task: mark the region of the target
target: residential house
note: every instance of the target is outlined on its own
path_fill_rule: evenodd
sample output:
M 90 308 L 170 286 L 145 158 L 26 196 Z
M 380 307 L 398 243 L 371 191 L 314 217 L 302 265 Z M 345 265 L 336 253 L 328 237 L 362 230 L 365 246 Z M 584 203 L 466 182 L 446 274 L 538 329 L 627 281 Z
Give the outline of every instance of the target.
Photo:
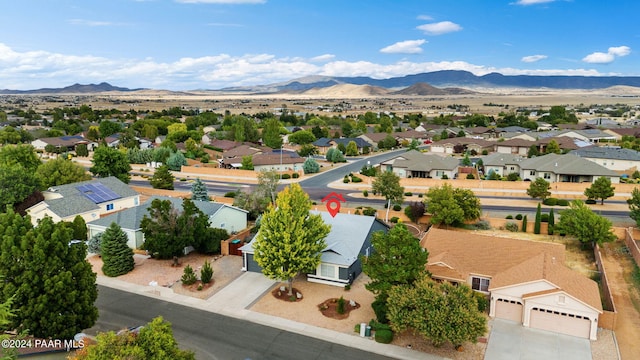
M 564 129 L 566 130 L 554 131 L 543 132 L 537 134 L 539 138 L 543 138 L 556 137 L 554 138 L 568 137 L 572 139 L 582 140 L 582 141 L 590 143 L 595 143 L 611 141 L 615 141 L 616 137 L 615 136 L 598 129 Z
M 154 196 L 142 205 L 126 209 L 93 221 L 87 223 L 88 234 L 90 238 L 105 231 L 114 221 L 124 231 L 128 238 L 127 245 L 133 249 L 139 249 L 144 242 L 144 235 L 141 228 L 141 224 L 142 220 L 145 215 L 149 216 L 148 210 L 151 206 L 152 201 L 156 199 L 171 201 L 173 208 L 182 211 L 182 198 Z M 231 234 L 244 230 L 247 226 L 247 211 L 239 208 L 222 203 L 203 201 L 193 201 L 197 208 L 209 217 L 209 223 L 211 227 L 220 228 L 226 230 Z
M 331 231 L 325 239 L 326 246 L 321 255 L 321 262 L 315 271 L 307 274 L 308 281 L 338 286 L 342 286 L 352 283 L 362 271 L 360 256 L 368 256 L 372 250 L 371 240 L 374 232 L 381 231 L 388 231 L 388 226 L 375 217 L 340 213 L 333 217 L 327 212 L 318 212 L 312 211 L 312 213 L 320 214 L 324 222 L 331 226 Z M 261 268 L 254 259 L 255 252 L 253 247 L 255 236 L 251 242 L 241 247 L 243 258 L 243 271 L 262 272 Z
M 115 133 L 117 134 L 113 134 L 103 139 L 107 146 L 114 148 L 118 147 L 120 143 L 121 134 L 119 133 Z
M 139 205 L 139 194 L 114 176 L 52 187 L 42 192 L 44 200 L 30 207 L 26 211 L 34 225 L 45 216 L 51 217 L 54 222 L 65 221 L 73 221 L 78 214 L 87 222 L 93 221 L 107 214 Z
M 305 158 L 300 157 L 296 152 L 285 150 L 277 149 L 267 153 L 255 154 L 252 158 L 253 167 L 255 171 L 261 171 L 263 170 L 283 172 L 288 171 L 292 171 L 296 172 L 300 171 L 305 160 Z
M 80 144 L 87 145 L 87 148 L 91 151 L 99 145 L 97 143 L 87 139 L 80 135 L 69 135 L 71 136 L 52 137 L 44 138 L 40 138 L 35 140 L 30 143 L 35 149 L 40 151 L 44 151 L 47 145 L 51 145 L 63 151 L 75 151 L 76 146 Z
M 640 128 L 636 127 L 624 127 L 626 128 L 621 128 L 607 129 L 603 131 L 615 137 L 617 141 L 621 141 L 623 136 L 627 136 L 636 138 L 640 138 Z
M 501 139 L 509 140 L 514 139 L 518 139 L 530 141 L 534 141 L 536 140 L 535 133 L 533 132 L 502 132 L 499 134 Z
M 488 152 L 493 150 L 495 142 L 482 139 L 476 139 L 465 137 L 457 137 L 453 138 L 449 138 L 434 142 L 430 146 L 430 151 L 434 153 L 447 154 L 451 154 L 456 153 L 456 148 L 461 148 L 463 153 L 465 151 L 474 152 L 479 155 L 485 150 Z
M 511 154 L 523 156 L 527 156 L 530 148 L 533 145 L 537 146 L 535 142 L 518 138 L 511 138 L 508 140 L 495 142 L 494 151 L 498 153 L 505 154 Z
M 495 173 L 503 177 L 511 173 L 515 173 L 520 174 L 520 164 L 525 158 L 516 154 L 497 153 L 493 153 L 483 157 L 482 156 L 482 160 L 484 169 L 484 174 L 489 175 L 492 173 Z
M 483 139 L 488 140 L 497 138 L 499 134 L 502 130 L 498 128 L 490 127 L 478 126 L 473 127 L 469 127 L 464 130 L 468 135 L 465 136 L 476 139 Z
M 359 137 L 354 138 L 321 138 L 315 141 L 313 145 L 317 147 L 320 153 L 322 154 L 326 153 L 329 148 L 337 148 L 338 144 L 342 144 L 346 147 L 351 141 L 355 142 L 359 153 L 363 153 L 365 147 L 372 149 L 372 144 L 366 141 Z
M 599 314 L 603 313 L 598 284 L 587 277 L 568 268 L 565 264 L 565 247 L 561 244 L 512 239 L 492 236 L 479 235 L 474 233 L 437 229 L 432 227 L 421 240 L 421 245 L 429 251 L 429 258 L 426 267 L 436 281 L 448 281 L 455 284 L 466 284 L 476 291 L 487 295 L 490 300 L 489 316 L 519 322 L 525 327 L 540 329 L 595 340 L 597 336 Z
M 401 178 L 441 178 L 445 176 L 450 179 L 457 177 L 459 163 L 459 159 L 447 156 L 419 152 L 415 150 L 411 150 L 380 164 L 382 170 L 391 171 Z
M 620 176 L 615 172 L 604 167 L 596 163 L 572 154 L 558 155 L 560 154 L 548 154 L 544 155 L 523 160 L 520 164 L 520 177 L 526 181 L 535 181 L 536 178 L 542 178 L 549 182 L 572 182 L 576 183 L 587 182 L 593 183 L 598 177 L 606 177 L 610 179 L 612 183 L 619 183 Z
M 266 148 L 255 145 L 242 144 L 231 149 L 224 151 L 220 160 L 219 158 L 220 167 L 227 168 L 240 168 L 242 164 L 242 161 L 245 156 L 253 157 L 254 155 L 263 153 Z
M 612 147 L 600 147 L 595 146 L 574 150 L 569 153 L 591 161 L 613 171 L 622 172 L 632 172 L 636 170 L 640 170 L 640 152 L 631 149 Z

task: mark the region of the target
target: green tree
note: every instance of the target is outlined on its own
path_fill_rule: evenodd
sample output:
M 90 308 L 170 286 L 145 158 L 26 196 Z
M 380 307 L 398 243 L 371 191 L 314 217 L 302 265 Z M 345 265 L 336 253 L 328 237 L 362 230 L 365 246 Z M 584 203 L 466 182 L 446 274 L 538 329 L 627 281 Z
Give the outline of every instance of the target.
M 33 172 L 28 171 L 20 165 L 15 164 L 9 165 L 4 165 L 0 164 L 0 194 L 0 212 L 5 211 L 7 207 L 13 206 L 25 201 L 28 197 L 39 189 L 41 185 L 39 177 Z
M 82 157 L 86 157 L 89 155 L 89 151 L 87 145 L 85 144 L 78 144 L 75 149 L 76 153 L 77 156 Z
M 206 284 L 211 282 L 212 277 L 214 272 L 211 266 L 209 261 L 205 261 L 201 269 L 201 276 L 200 276 L 202 283 Z
M 234 199 L 234 205 L 248 211 L 250 218 L 255 219 L 266 210 L 268 205 L 275 203 L 277 193 L 277 189 L 280 179 L 279 172 L 262 170 L 258 175 L 258 183 L 255 189 L 250 193 L 240 191 Z
M 345 154 L 348 156 L 356 156 L 359 154 L 357 144 L 354 142 L 356 141 L 350 141 L 347 145 Z
M 157 317 L 140 329 L 138 334 L 127 332 L 118 335 L 112 331 L 104 333 L 99 333 L 96 339 L 96 344 L 90 345 L 75 354 L 74 360 L 91 360 L 114 359 L 142 360 L 151 359 L 196 360 L 193 352 L 180 349 L 172 331 L 171 324 L 161 317 Z
M 312 131 L 304 130 L 300 130 L 289 135 L 288 138 L 289 142 L 295 144 L 301 145 L 305 145 L 310 144 L 317 140 L 316 137 Z
M 0 165 L 19 165 L 27 171 L 30 172 L 34 172 L 41 165 L 41 161 L 38 157 L 32 145 L 6 145 L 1 147 L 0 148 Z
M 555 209 L 551 208 L 549 213 L 548 228 L 548 235 L 553 235 L 554 233 L 555 223 L 555 219 L 554 210 Z
M 545 154 L 550 154 L 552 153 L 556 154 L 560 154 L 563 152 L 562 151 L 558 144 L 555 140 L 551 140 L 547 145 L 545 149 Z
M 98 177 L 104 177 L 115 176 L 123 182 L 129 184 L 131 167 L 128 162 L 126 154 L 115 149 L 103 145 L 95 149 L 92 161 L 93 165 L 90 169 L 91 173 Z
M 207 188 L 200 178 L 197 178 L 194 182 L 191 187 L 191 199 L 195 201 L 197 200 L 204 201 L 210 201 Z
M 379 141 L 378 144 L 378 148 L 381 149 L 390 149 L 396 146 L 397 146 L 397 141 L 393 136 L 389 135 L 387 135 L 384 139 Z
M 102 237 L 103 233 L 98 233 L 91 237 L 87 242 L 87 251 L 91 253 L 100 255 L 101 253 L 101 245 Z
M 248 155 L 242 157 L 241 165 L 240 169 L 245 170 L 254 170 L 254 168 L 252 160 L 252 156 Z
M 630 211 L 629 215 L 636 223 L 640 228 L 640 189 L 636 186 L 631 193 L 631 197 L 627 201 Z
M 85 220 L 79 215 L 77 215 L 74 219 L 72 223 L 73 233 L 73 239 L 76 240 L 86 241 L 87 239 L 87 228 Z
M 49 187 L 61 185 L 90 180 L 91 178 L 90 174 L 81 166 L 64 157 L 57 157 L 59 158 L 49 160 L 43 163 L 37 168 L 36 173 L 41 182 L 41 189 L 48 189 Z
M 270 118 L 264 121 L 264 125 L 262 133 L 262 139 L 264 144 L 269 147 L 273 149 L 278 149 L 282 146 L 283 142 L 280 132 L 282 127 L 282 125 L 277 118 Z
M 150 180 L 151 186 L 156 189 L 161 189 L 174 190 L 174 184 L 175 178 L 173 174 L 169 171 L 169 167 L 166 165 L 162 165 L 155 170 L 154 174 Z
M 537 145 L 531 145 L 529 148 L 527 155 L 529 159 L 530 158 L 540 155 Z
M 558 222 L 555 226 L 555 230 L 561 233 L 575 236 L 581 243 L 594 245 L 596 243 L 600 244 L 613 241 L 617 238 L 612 231 L 612 225 L 611 221 L 595 213 L 581 201 L 576 200 L 571 203 L 569 209 L 560 211 L 560 218 Z
M 417 281 L 427 276 L 425 268 L 428 256 L 428 252 L 420 246 L 419 240 L 410 233 L 404 224 L 397 224 L 387 232 L 381 231 L 373 233 L 372 242 L 373 252 L 367 257 L 362 257 L 362 264 L 363 272 L 372 280 L 364 286 L 382 301 L 386 301 L 387 296 L 392 287 L 398 285 L 412 285 Z
M 387 208 L 386 219 L 388 219 L 388 215 L 391 204 L 401 204 L 404 199 L 404 187 L 400 186 L 400 178 L 394 173 L 390 171 L 385 171 L 378 175 L 372 183 L 372 188 L 373 192 L 379 194 L 384 197 L 387 203 Z
M 534 228 L 534 234 L 540 234 L 541 228 L 541 205 L 542 204 L 538 203 L 537 209 L 535 217 Z
M 534 198 L 539 198 L 544 201 L 548 197 L 552 194 L 550 191 L 551 187 L 550 183 L 542 178 L 536 178 L 536 180 L 532 182 L 526 192 L 530 197 Z
M 481 208 L 479 199 L 468 189 L 454 188 L 449 184 L 444 184 L 439 187 L 433 187 L 426 193 L 427 212 L 432 214 L 431 221 L 434 224 L 457 225 L 462 223 L 466 220 L 473 220 L 479 218 L 481 213 Z
M 388 316 L 393 330 L 399 332 L 410 329 L 427 338 L 436 346 L 449 342 L 455 345 L 460 345 L 467 341 L 476 342 L 477 338 L 485 334 L 487 330 L 487 319 L 478 309 L 477 299 L 473 291 L 465 284 L 454 286 L 448 282 L 438 283 L 426 277 L 409 286 L 405 285 L 395 286 L 390 290 L 388 300 Z
M 100 131 L 98 126 L 90 126 L 87 132 L 87 133 L 86 137 L 91 140 L 94 141 L 100 139 Z
M 134 269 L 134 265 L 133 250 L 127 245 L 128 237 L 121 227 L 114 222 L 112 222 L 110 226 L 104 231 L 101 241 L 101 254 L 103 262 L 102 270 L 105 275 L 111 277 L 115 277 L 126 274 Z
M 181 171 L 182 167 L 183 166 L 187 165 L 187 162 L 185 156 L 183 155 L 181 151 L 177 151 L 172 153 L 171 154 L 167 160 L 166 163 L 170 170 L 175 171 Z
M 21 142 L 21 136 L 19 130 L 18 132 L 15 128 L 8 126 L 10 127 L 5 127 L 1 129 L 0 130 L 0 144 L 17 144 Z
M 300 148 L 297 152 L 299 156 L 303 157 L 307 157 L 318 154 L 318 150 L 314 145 L 310 144 L 305 144 L 300 147 Z
M 417 224 L 418 220 L 423 216 L 426 210 L 426 208 L 424 202 L 414 201 L 409 204 L 404 210 L 405 215 L 413 222 Z
M 418 151 L 418 147 L 420 144 L 420 142 L 418 140 L 414 139 L 412 139 L 408 146 L 407 151 L 415 150 Z
M 100 122 L 99 127 L 100 138 L 104 139 L 108 137 L 121 131 L 122 129 L 122 125 L 121 123 L 108 120 L 104 120 Z
M 346 146 L 342 143 L 338 143 L 337 148 L 342 154 L 345 154 L 346 152 Z
M 606 177 L 600 177 L 595 180 L 593 184 L 584 191 L 584 195 L 589 199 L 601 199 L 601 204 L 603 206 L 604 200 L 615 195 L 615 188 L 611 184 L 611 179 Z
M 14 318 L 14 312 L 12 308 L 13 304 L 13 298 L 10 298 L 0 304 L 0 328 L 4 328 L 5 326 L 10 324 L 13 316 Z M 16 348 L 6 347 L 3 346 L 0 350 L 0 359 L 5 360 L 14 360 L 18 358 L 18 353 Z M 3 341 L 8 340 L 13 337 L 8 334 L 0 334 L 0 340 Z
M 73 230 L 68 223 L 61 222 L 56 224 L 48 216 L 41 220 L 36 228 L 32 228 L 28 217 L 24 218 L 10 210 L 0 215 L 0 276 L 3 280 L 0 284 L 0 303 L 12 297 L 15 311 L 10 327 L 21 332 L 25 330 L 35 337 L 45 338 L 71 339 L 76 333 L 93 326 L 98 316 L 98 311 L 94 304 L 97 297 L 96 276 L 86 258 L 86 247 L 84 243 L 73 243 Z
M 465 154 L 461 162 L 462 165 L 467 167 L 472 166 L 472 163 L 469 157 L 469 156 L 468 152 L 465 152 Z
M 305 174 L 307 174 L 318 173 L 320 170 L 320 166 L 316 160 L 310 157 L 308 158 L 307 158 L 303 164 L 303 170 Z
M 262 217 L 260 229 L 254 241 L 255 260 L 268 278 L 288 281 L 288 295 L 293 296 L 293 280 L 299 273 L 314 271 L 319 264 L 322 250 L 327 246 L 324 239 L 330 232 L 330 226 L 324 223 L 320 215 L 316 214 L 310 214 L 311 203 L 307 195 L 297 183 L 290 185 L 278 194 L 275 206 L 271 204 Z
M 526 233 L 527 231 L 527 215 L 524 215 L 523 219 L 522 220 L 522 225 L 521 230 Z

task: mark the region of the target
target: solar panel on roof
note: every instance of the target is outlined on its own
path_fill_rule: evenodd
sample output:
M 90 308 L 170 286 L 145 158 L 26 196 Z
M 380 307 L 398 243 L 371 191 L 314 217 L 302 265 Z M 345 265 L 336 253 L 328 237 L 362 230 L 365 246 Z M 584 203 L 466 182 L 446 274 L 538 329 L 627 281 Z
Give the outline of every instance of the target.
M 97 204 L 121 198 L 121 196 L 110 189 L 101 183 L 97 182 L 95 183 L 85 184 L 76 187 L 82 194 L 90 200 Z

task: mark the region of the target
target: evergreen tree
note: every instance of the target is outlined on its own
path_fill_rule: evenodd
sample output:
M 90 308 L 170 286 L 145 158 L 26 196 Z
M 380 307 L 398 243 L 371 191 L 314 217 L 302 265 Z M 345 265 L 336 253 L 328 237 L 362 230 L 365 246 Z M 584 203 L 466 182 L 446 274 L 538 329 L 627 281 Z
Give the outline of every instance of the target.
M 254 170 L 254 166 L 252 160 L 252 156 L 248 155 L 242 157 L 241 166 L 241 168 L 239 169 L 246 170 Z
M 101 254 L 101 247 L 102 237 L 104 233 L 98 233 L 93 236 L 88 240 L 87 245 L 88 252 L 99 255 Z
M 311 203 L 307 195 L 298 184 L 294 182 L 278 194 L 275 206 L 271 204 L 262 217 L 260 229 L 254 242 L 255 260 L 262 268 L 265 275 L 269 278 L 288 281 L 288 295 L 293 295 L 292 287 L 294 279 L 299 273 L 304 272 L 314 271 L 320 262 L 321 253 L 326 245 L 324 238 L 330 233 L 330 226 L 324 223 L 320 215 L 316 214 L 310 214 Z
M 160 189 L 173 190 L 174 188 L 174 184 L 175 178 L 171 172 L 169 171 L 169 167 L 166 165 L 162 165 L 155 170 L 154 174 L 150 180 L 150 183 L 154 189 Z
M 531 183 L 529 187 L 526 191 L 529 196 L 533 198 L 539 198 L 544 201 L 548 197 L 551 195 L 550 189 L 551 187 L 550 183 L 542 178 L 537 178 Z
M 522 220 L 522 232 L 527 232 L 527 215 L 524 215 L 523 219 Z
M 347 145 L 345 153 L 348 156 L 356 156 L 359 154 L 357 144 L 354 142 L 356 141 L 350 141 Z
M 585 189 L 584 194 L 589 199 L 600 199 L 602 205 L 604 202 L 604 200 L 615 195 L 615 188 L 611 184 L 611 179 L 606 177 L 600 177 L 594 181 L 594 182 L 589 188 Z
M 280 149 L 283 143 L 282 138 L 280 135 L 280 130 L 282 125 L 278 119 L 274 118 L 270 118 L 264 121 L 264 125 L 262 133 L 262 139 L 264 144 L 269 147 L 273 149 Z
M 548 228 L 548 235 L 554 235 L 555 219 L 554 210 L 555 209 L 551 208 L 549 213 Z
M 127 245 L 128 238 L 122 229 L 114 222 L 106 230 L 103 235 L 101 243 L 101 253 L 103 261 L 102 271 L 106 276 L 115 277 L 125 274 L 133 270 L 134 266 L 133 250 Z
M 85 221 L 80 215 L 77 215 L 74 219 L 72 224 L 73 230 L 73 238 L 76 240 L 86 241 L 87 239 L 87 229 Z
M 318 173 L 320 170 L 320 166 L 316 160 L 310 157 L 308 158 L 307 158 L 303 164 L 303 169 L 305 174 L 307 174 Z
M 188 164 L 185 157 L 182 153 L 181 151 L 177 151 L 172 153 L 171 154 L 167 160 L 166 163 L 170 170 L 175 171 L 181 171 L 181 167 Z
M 540 234 L 541 228 L 541 206 L 539 202 L 537 208 L 537 209 L 535 217 L 534 228 L 534 234 Z
M 637 226 L 640 226 L 640 189 L 636 187 L 631 191 L 631 197 L 627 201 L 628 206 L 630 211 L 629 216 L 636 222 Z
M 191 192 L 191 199 L 195 201 L 197 200 L 204 201 L 210 201 L 207 188 L 200 178 L 197 178 L 193 184 L 192 183 Z
M 24 218 L 10 210 L 0 216 L 0 274 L 3 280 L 0 284 L 0 303 L 12 297 L 15 313 L 10 326 L 20 332 L 26 330 L 35 337 L 46 338 L 71 339 L 75 334 L 94 325 L 99 315 L 94 303 L 97 298 L 96 276 L 86 258 L 86 247 L 84 243 L 71 243 L 73 230 L 69 224 L 63 222 L 54 224 L 50 217 L 43 218 L 36 228 L 32 228 L 28 218 Z

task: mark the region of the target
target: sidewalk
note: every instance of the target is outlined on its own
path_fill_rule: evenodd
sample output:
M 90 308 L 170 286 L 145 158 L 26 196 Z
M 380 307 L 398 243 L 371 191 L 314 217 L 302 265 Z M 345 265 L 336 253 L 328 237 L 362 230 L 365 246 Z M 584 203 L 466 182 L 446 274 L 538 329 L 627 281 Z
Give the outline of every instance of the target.
M 246 272 L 209 298 L 205 300 L 174 293 L 172 289 L 159 286 L 141 286 L 120 280 L 98 275 L 97 280 L 98 285 L 104 286 L 145 296 L 157 298 L 174 303 L 260 324 L 338 344 L 380 354 L 391 358 L 411 360 L 416 359 L 435 360 L 444 358 L 396 346 L 378 343 L 370 339 L 326 329 L 248 310 L 250 306 L 274 286 L 276 282 L 258 273 Z

